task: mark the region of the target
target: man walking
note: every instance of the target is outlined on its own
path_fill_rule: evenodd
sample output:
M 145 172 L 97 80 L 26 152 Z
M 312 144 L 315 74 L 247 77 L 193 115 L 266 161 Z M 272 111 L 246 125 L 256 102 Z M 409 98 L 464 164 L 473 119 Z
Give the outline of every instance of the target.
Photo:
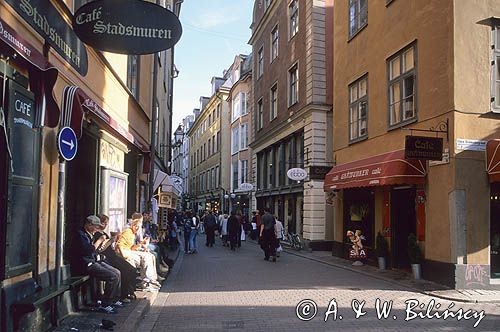
M 267 206 L 264 210 L 264 214 L 262 217 L 262 222 L 260 230 L 260 243 L 265 255 L 264 259 L 268 261 L 271 257 L 273 262 L 276 262 L 276 245 L 275 226 L 276 222 L 274 217 L 270 214 L 269 209 Z
M 206 216 L 205 215 L 204 221 L 206 237 L 206 246 L 209 247 L 213 247 L 213 246 L 215 242 L 215 231 L 217 226 L 217 222 L 216 219 L 211 210 L 210 210 Z

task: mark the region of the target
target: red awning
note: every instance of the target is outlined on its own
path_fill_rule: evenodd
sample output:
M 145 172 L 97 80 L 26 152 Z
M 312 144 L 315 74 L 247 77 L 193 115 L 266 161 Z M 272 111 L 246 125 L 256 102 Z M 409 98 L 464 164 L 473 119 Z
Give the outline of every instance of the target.
M 70 126 L 75 132 L 78 138 L 81 138 L 82 124 L 84 113 L 90 112 L 116 132 L 120 136 L 124 138 L 129 142 L 136 146 L 140 151 L 149 153 L 149 147 L 145 142 L 122 126 L 106 112 L 93 100 L 85 94 L 83 90 L 76 86 L 68 86 L 64 88 L 62 103 L 61 126 Z
M 490 182 L 500 182 L 500 153 L 499 149 L 500 145 L 500 140 L 489 140 L 486 145 L 486 169 L 488 173 Z
M 422 160 L 406 160 L 404 157 L 404 150 L 398 150 L 364 159 L 335 166 L 330 171 L 325 178 L 324 187 L 325 191 L 329 191 L 333 189 L 338 189 L 359 187 L 392 185 L 403 184 L 421 184 L 425 183 L 426 171 L 426 162 Z

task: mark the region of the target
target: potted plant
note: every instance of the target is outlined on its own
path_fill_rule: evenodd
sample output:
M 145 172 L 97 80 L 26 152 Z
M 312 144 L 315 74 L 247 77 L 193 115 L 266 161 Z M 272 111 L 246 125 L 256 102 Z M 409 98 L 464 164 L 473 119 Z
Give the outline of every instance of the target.
M 384 236 L 379 231 L 376 238 L 376 252 L 378 259 L 379 270 L 380 269 L 385 270 L 386 268 L 386 258 L 387 258 L 389 254 L 388 243 Z
M 411 233 L 408 237 L 408 253 L 411 265 L 414 278 L 415 279 L 421 279 L 421 264 L 423 257 L 423 255 L 419 245 L 418 244 L 417 239 L 415 234 Z

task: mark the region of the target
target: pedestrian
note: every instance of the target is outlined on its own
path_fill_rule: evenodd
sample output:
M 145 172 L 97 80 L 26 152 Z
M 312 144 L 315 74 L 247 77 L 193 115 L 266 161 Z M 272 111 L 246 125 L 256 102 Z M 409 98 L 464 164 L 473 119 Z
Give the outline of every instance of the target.
M 275 230 L 276 242 L 276 256 L 279 257 L 282 250 L 282 248 L 280 243 L 281 239 L 282 241 L 284 236 L 283 231 L 283 226 L 282 222 L 278 219 L 276 218 Z
M 229 217 L 227 213 L 226 212 L 223 216 L 222 214 L 221 222 L 221 226 L 220 230 L 222 238 L 222 242 L 223 246 L 228 246 L 228 219 Z
M 175 220 L 171 220 L 170 222 L 169 220 L 169 242 L 170 248 L 172 251 L 176 251 L 177 250 L 178 240 L 178 228 L 177 224 Z
M 238 210 L 236 214 L 237 219 L 240 226 L 240 230 L 238 234 L 237 243 L 238 248 L 242 247 L 241 246 L 241 242 L 244 241 L 245 241 L 245 235 L 243 227 L 244 220 L 242 214 L 240 210 Z
M 271 258 L 274 263 L 276 260 L 276 244 L 275 227 L 276 221 L 273 215 L 270 214 L 269 209 L 267 206 L 264 210 L 264 214 L 261 219 L 262 224 L 260 230 L 260 243 L 265 255 L 265 260 L 269 261 Z
M 215 231 L 217 227 L 217 224 L 215 216 L 213 215 L 211 210 L 209 210 L 207 215 L 205 216 L 204 221 L 205 230 L 206 236 L 206 246 L 208 247 L 212 247 L 215 243 Z
M 191 219 L 191 230 L 189 238 L 189 253 L 197 253 L 197 245 L 196 240 L 198 232 L 200 225 L 200 221 L 197 215 L 194 215 Z
M 241 228 L 239 220 L 234 210 L 232 212 L 231 210 L 231 215 L 228 220 L 228 226 L 227 224 L 228 232 L 228 236 L 230 244 L 230 248 L 234 251 L 238 244 L 238 241 L 241 230 Z
M 251 238 L 252 240 L 256 240 L 258 237 L 258 226 L 260 226 L 261 225 L 257 225 L 257 211 L 253 211 L 252 213 L 252 217 L 251 221 L 252 229 Z
M 193 215 L 191 211 L 187 211 L 186 216 L 186 217 L 183 222 L 184 234 L 184 253 L 187 254 L 189 253 L 189 241 L 191 230 L 192 223 L 192 219 Z
M 85 220 L 81 229 L 77 231 L 74 238 L 71 242 L 72 247 L 71 254 L 71 262 L 70 266 L 71 270 L 74 275 L 89 275 L 97 280 L 105 282 L 104 295 L 102 299 L 103 306 L 98 309 L 107 313 L 115 313 L 113 306 L 120 297 L 121 289 L 121 274 L 119 270 L 113 267 L 104 261 L 104 256 L 98 253 L 96 249 L 103 244 L 105 239 L 102 236 L 99 241 L 93 242 L 93 237 L 97 230 L 103 227 L 102 223 L 98 217 L 94 215 L 90 215 Z

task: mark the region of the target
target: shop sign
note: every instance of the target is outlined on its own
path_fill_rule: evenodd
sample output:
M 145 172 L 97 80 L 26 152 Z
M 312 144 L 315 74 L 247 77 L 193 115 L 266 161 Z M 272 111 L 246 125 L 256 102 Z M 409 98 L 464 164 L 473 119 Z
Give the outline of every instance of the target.
M 447 164 L 451 161 L 450 160 L 449 148 L 444 148 L 443 156 L 441 160 L 437 161 L 429 161 L 429 166 L 435 166 L 440 165 Z
M 6 23 L 0 19 L 0 39 L 17 51 L 21 56 L 37 66 L 44 69 L 46 62 L 46 60 L 41 53 L 34 49 L 32 45 L 31 45 L 20 36 Z
M 473 151 L 485 151 L 486 149 L 486 145 L 487 141 L 483 140 L 463 139 L 457 139 L 456 142 L 456 150 Z
M 80 7 L 76 12 L 73 18 L 73 26 L 76 33 L 83 42 L 98 50 L 124 54 L 150 54 L 171 48 L 178 42 L 182 33 L 182 28 L 179 20 L 175 14 L 163 7 L 146 1 L 132 0 L 97 0 Z
M 326 175 L 331 169 L 333 167 L 329 166 L 311 166 L 309 170 L 309 178 L 312 180 L 324 180 Z
M 101 165 L 113 169 L 123 171 L 124 167 L 124 152 L 106 141 L 101 139 L 100 142 L 100 155 Z
M 19 15 L 47 41 L 54 50 L 58 53 L 75 69 L 84 77 L 87 73 L 88 67 L 88 59 L 85 46 L 78 38 L 68 23 L 64 19 L 50 1 L 44 0 L 4 0 L 10 4 Z
M 241 183 L 238 188 L 241 191 L 252 191 L 253 189 L 253 185 L 250 183 Z
M 164 208 L 175 209 L 177 204 L 177 198 L 173 195 L 169 193 L 160 193 L 159 195 L 158 206 L 162 208 Z
M 411 136 L 406 136 L 405 145 L 405 159 L 435 160 L 441 160 L 443 153 L 443 138 L 433 137 Z
M 300 168 L 292 168 L 287 171 L 287 177 L 292 180 L 295 181 L 299 181 L 304 180 L 307 176 L 308 175 L 306 171 L 304 169 Z

